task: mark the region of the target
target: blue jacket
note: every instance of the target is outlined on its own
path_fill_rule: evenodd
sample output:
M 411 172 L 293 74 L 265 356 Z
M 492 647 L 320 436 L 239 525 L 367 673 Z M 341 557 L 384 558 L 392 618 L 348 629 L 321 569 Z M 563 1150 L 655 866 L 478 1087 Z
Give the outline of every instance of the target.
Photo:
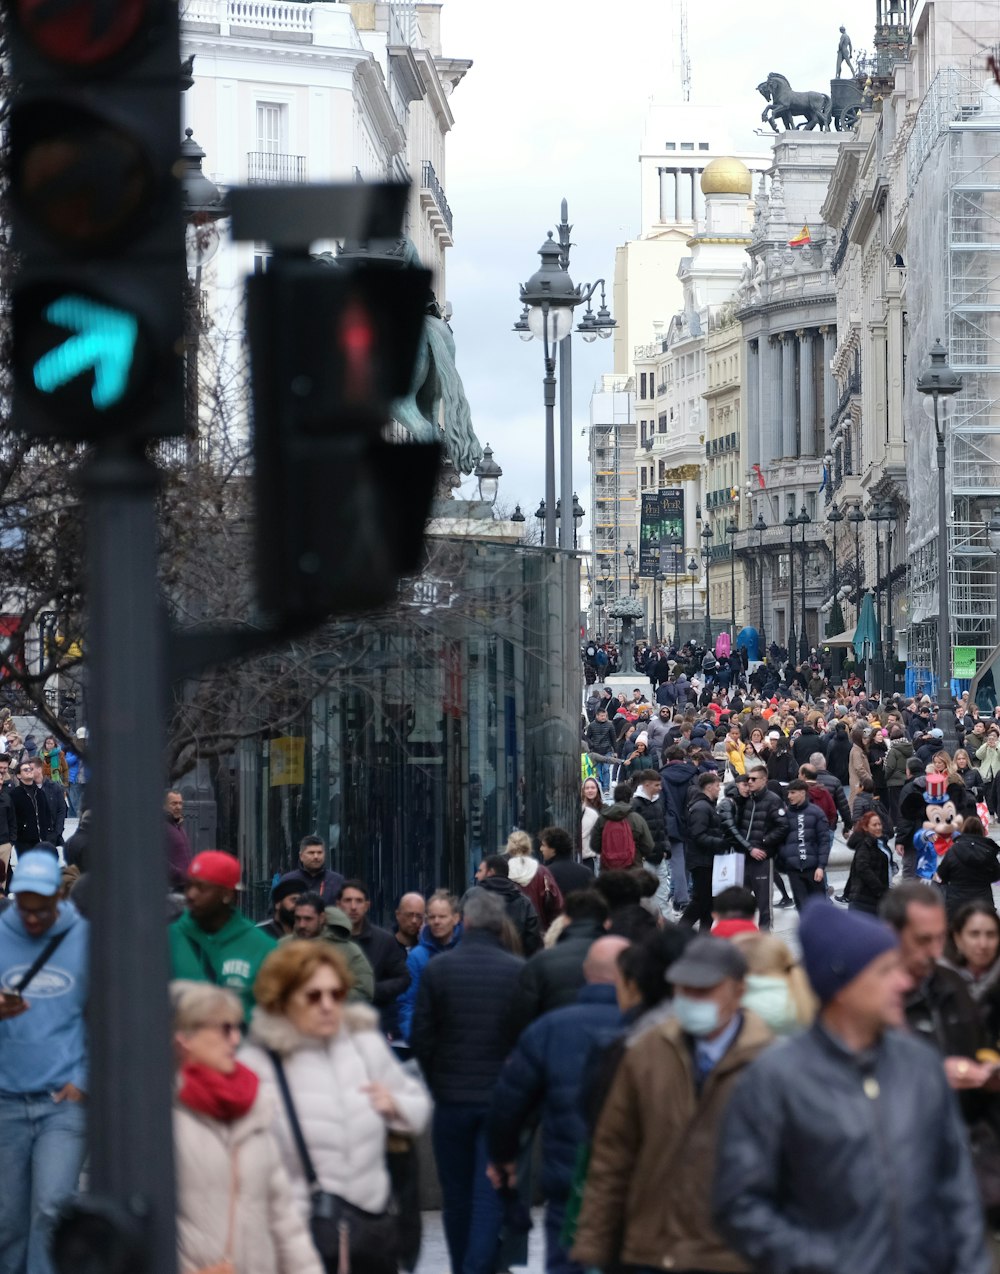
M 84 1093 L 88 1087 L 87 1067 L 88 1055 L 84 1014 L 88 991 L 88 925 L 71 902 L 61 902 L 56 922 L 40 937 L 31 937 L 25 932 L 16 905 L 9 905 L 0 915 L 0 990 L 12 991 L 40 953 L 57 933 L 66 932 L 66 937 L 27 987 L 24 996 L 30 1008 L 18 1017 L 0 1021 L 0 1092 L 12 1094 L 54 1092 L 71 1082 Z
M 667 836 L 673 842 L 686 840 L 686 809 L 689 787 L 699 772 L 692 762 L 686 760 L 668 763 L 660 770 L 665 807 Z
M 463 927 L 458 923 L 449 942 L 443 946 L 434 939 L 426 925 L 422 928 L 417 945 L 407 953 L 407 965 L 410 975 L 410 983 L 406 990 L 398 996 L 398 1031 L 403 1040 L 409 1042 L 411 1024 L 420 978 L 427 964 L 433 956 L 455 948 L 461 939 Z
M 504 1163 L 516 1160 L 520 1133 L 540 1107 L 542 1124 L 542 1187 L 547 1198 L 561 1200 L 568 1196 L 579 1146 L 589 1139 L 580 1101 L 583 1081 L 592 1047 L 605 1045 L 621 1030 L 622 1020 L 612 985 L 586 985 L 579 991 L 576 1003 L 545 1014 L 526 1029 L 507 1061 L 495 1087 L 487 1125 L 488 1149 L 493 1162 Z

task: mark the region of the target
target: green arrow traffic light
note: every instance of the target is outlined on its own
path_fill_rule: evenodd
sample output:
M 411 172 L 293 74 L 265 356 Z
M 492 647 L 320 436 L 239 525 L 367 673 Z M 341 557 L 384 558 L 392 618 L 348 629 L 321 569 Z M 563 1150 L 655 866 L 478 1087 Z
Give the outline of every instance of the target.
M 34 385 L 43 393 L 53 393 L 79 376 L 92 370 L 94 379 L 91 396 L 95 409 L 106 410 L 119 402 L 125 394 L 133 361 L 139 328 L 134 316 L 80 296 L 69 295 L 56 299 L 45 311 L 46 321 L 74 333 L 69 339 L 44 355 L 33 366 Z

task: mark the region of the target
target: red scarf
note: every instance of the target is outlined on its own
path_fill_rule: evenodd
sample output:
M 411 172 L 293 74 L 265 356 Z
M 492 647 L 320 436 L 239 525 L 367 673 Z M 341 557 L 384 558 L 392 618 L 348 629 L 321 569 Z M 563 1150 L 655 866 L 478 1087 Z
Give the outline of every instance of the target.
M 231 1122 L 247 1114 L 256 1099 L 259 1083 L 257 1074 L 238 1062 L 233 1073 L 226 1074 L 198 1063 L 187 1063 L 181 1069 L 181 1085 L 178 1095 L 180 1101 L 194 1111 L 224 1122 Z

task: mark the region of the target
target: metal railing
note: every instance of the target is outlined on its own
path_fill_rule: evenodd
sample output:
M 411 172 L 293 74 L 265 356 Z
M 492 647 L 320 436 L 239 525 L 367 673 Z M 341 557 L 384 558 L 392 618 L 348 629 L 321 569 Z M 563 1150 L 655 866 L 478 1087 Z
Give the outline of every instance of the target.
M 247 153 L 247 184 L 287 184 L 300 183 L 306 181 L 306 156 L 260 151 Z
M 422 172 L 421 183 L 423 188 L 430 191 L 447 228 L 450 235 L 453 231 L 453 215 L 440 182 L 433 166 L 429 161 L 424 161 L 422 165 Z

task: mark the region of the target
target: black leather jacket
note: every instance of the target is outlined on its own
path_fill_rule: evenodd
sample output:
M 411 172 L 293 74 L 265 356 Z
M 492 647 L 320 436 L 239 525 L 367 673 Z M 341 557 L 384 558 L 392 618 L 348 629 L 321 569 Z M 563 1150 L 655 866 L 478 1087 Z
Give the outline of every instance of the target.
M 940 1055 L 921 1040 L 890 1030 L 873 1049 L 853 1054 L 819 1024 L 765 1051 L 746 1070 L 730 1101 L 720 1130 L 713 1205 L 714 1224 L 733 1249 L 756 1270 L 782 1274 L 987 1274 L 993 1266 L 986 1252 L 982 1206 L 958 1106 L 947 1085 Z M 817 1119 L 817 1094 L 823 1094 L 824 1116 Z

